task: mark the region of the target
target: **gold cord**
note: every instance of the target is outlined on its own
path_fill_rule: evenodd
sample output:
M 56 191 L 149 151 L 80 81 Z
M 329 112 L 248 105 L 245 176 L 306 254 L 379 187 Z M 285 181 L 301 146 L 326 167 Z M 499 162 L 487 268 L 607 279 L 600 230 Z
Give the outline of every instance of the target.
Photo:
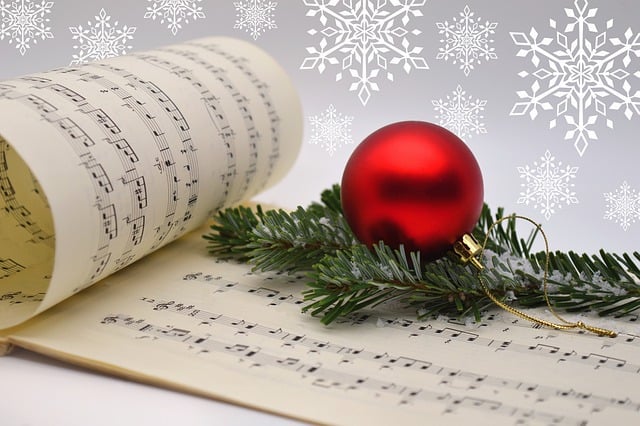
M 521 311 L 506 304 L 494 296 L 482 278 L 481 272 L 483 268 L 475 264 L 477 271 L 477 276 L 482 288 L 487 296 L 497 305 L 508 312 L 521 318 L 544 326 L 561 330 L 576 329 L 582 329 L 602 336 L 617 337 L 617 332 L 610 330 L 588 325 L 581 321 L 573 322 L 568 321 L 561 317 L 555 310 L 550 301 L 547 290 L 548 284 L 548 275 L 550 256 L 549 245 L 547 237 L 540 224 L 527 217 L 514 214 L 497 220 L 489 227 L 484 240 L 479 250 L 476 255 L 481 259 L 491 232 L 497 225 L 506 220 L 513 219 L 521 219 L 529 222 L 534 225 L 541 234 L 545 244 L 545 258 L 543 281 L 543 290 L 546 303 L 550 311 L 561 323 L 556 323 L 538 318 Z

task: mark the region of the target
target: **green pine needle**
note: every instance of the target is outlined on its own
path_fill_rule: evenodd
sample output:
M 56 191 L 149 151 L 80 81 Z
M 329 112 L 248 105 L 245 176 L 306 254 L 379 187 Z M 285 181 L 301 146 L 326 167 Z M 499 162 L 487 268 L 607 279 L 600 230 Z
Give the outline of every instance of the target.
M 211 228 L 214 232 L 203 237 L 209 241 L 209 252 L 216 255 L 229 255 L 252 262 L 257 270 L 268 271 L 285 271 L 289 272 L 310 270 L 326 254 L 333 254 L 336 250 L 358 244 L 342 215 L 339 198 L 339 186 L 324 192 L 322 196 L 323 204 L 314 204 L 306 209 L 300 207 L 291 213 L 281 209 L 264 211 L 259 205 L 255 214 L 247 207 L 229 208 L 218 213 L 215 224 Z
M 235 257 L 253 264 L 257 271 L 307 271 L 309 279 L 304 295 L 307 303 L 302 310 L 319 317 L 326 325 L 344 316 L 385 303 L 399 300 L 415 307 L 421 317 L 443 314 L 481 318 L 481 313 L 494 305 L 482 289 L 473 270 L 452 258 L 421 264 L 419 253 L 406 253 L 403 249 L 393 250 L 382 242 L 370 248 L 358 242 L 345 221 L 341 206 L 339 184 L 321 193 L 321 202 L 289 212 L 280 209 L 264 211 L 259 205 L 255 212 L 245 207 L 230 208 L 220 212 L 210 234 L 204 236 L 209 242 L 209 252 L 215 255 Z M 548 296 L 556 308 L 570 312 L 596 311 L 601 315 L 617 316 L 626 315 L 640 309 L 640 254 L 613 254 L 601 250 L 598 255 L 556 252 L 550 254 Z M 497 297 L 524 308 L 545 305 L 542 280 L 546 253 L 533 253 L 532 248 L 538 232 L 535 228 L 525 239 L 517 234 L 515 218 L 496 225 L 487 243 L 485 281 Z M 490 226 L 505 215 L 503 209 L 499 208 L 494 216 L 486 204 L 472 235 L 482 242 Z

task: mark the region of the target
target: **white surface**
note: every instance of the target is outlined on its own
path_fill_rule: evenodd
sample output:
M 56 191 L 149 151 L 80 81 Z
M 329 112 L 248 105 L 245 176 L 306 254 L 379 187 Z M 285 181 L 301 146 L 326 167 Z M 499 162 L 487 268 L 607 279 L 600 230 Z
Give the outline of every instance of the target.
M 160 425 L 179 424 L 192 426 L 207 425 L 272 425 L 285 426 L 303 424 L 292 420 L 220 402 L 115 378 L 72 366 L 23 350 L 17 349 L 8 356 L 0 358 L 0 425 L 11 426 L 62 425 L 66 426 L 135 425 Z

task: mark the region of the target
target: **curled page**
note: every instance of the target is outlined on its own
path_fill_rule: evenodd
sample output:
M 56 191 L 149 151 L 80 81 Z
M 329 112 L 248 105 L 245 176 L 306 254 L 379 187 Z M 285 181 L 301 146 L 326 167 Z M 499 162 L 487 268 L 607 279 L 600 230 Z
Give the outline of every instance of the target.
M 270 56 L 249 43 L 229 38 L 212 37 L 97 62 L 35 74 L 0 83 L 0 329 L 14 326 L 198 227 L 218 209 L 250 197 L 283 177 L 295 160 L 302 140 L 302 114 L 297 94 L 283 69 Z

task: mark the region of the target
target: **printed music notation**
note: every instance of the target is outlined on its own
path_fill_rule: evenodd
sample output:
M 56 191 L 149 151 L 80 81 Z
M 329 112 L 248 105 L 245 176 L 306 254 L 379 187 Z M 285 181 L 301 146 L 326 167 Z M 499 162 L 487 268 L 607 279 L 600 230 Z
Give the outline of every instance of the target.
M 8 160 L 9 154 L 12 154 L 10 147 L 6 141 L 0 135 L 0 210 L 4 210 L 14 221 L 17 225 L 27 231 L 30 236 L 29 241 L 35 243 L 41 243 L 52 247 L 52 236 L 50 232 L 46 231 L 42 228 L 43 224 L 36 218 L 28 206 L 24 204 L 20 201 L 20 195 L 16 189 L 18 183 L 15 176 L 12 176 L 13 169 L 10 165 Z M 39 188 L 31 175 L 28 180 L 27 187 L 29 192 L 37 192 Z
M 0 302 L 6 302 L 10 305 L 15 305 L 29 303 L 40 302 L 44 299 L 45 293 L 27 294 L 19 291 L 8 293 L 0 294 Z
M 17 262 L 10 258 L 6 259 L 0 259 L 0 279 L 7 278 L 25 269 L 25 267 Z
M 206 368 L 209 363 L 254 377 L 277 381 L 282 388 L 305 389 L 345 401 L 356 401 L 389 410 L 409 410 L 419 416 L 427 413 L 448 417 L 485 415 L 501 424 L 587 424 L 593 415 L 632 418 L 640 415 L 640 401 L 631 394 L 612 392 L 612 388 L 591 383 L 635 382 L 640 371 L 635 353 L 639 342 L 632 333 L 622 333 L 617 339 L 602 339 L 538 329 L 498 313 L 487 314 L 481 323 L 445 318 L 422 321 L 391 316 L 383 310 L 353 314 L 325 329 L 314 319 L 299 315 L 304 302 L 300 294 L 306 277 L 255 273 L 232 260 L 206 259 L 211 268 L 186 271 L 173 270 L 173 277 L 167 277 L 167 290 L 160 290 L 157 294 L 173 294 L 169 297 L 154 295 L 152 287 L 139 291 L 124 310 L 95 315 L 94 320 L 106 331 L 135 343 L 136 347 L 160 357 L 166 354 Z M 555 379 L 565 368 L 569 371 L 561 381 Z M 586 379 L 568 380 L 569 376 Z
M 55 249 L 65 252 L 66 263 L 57 265 L 49 285 L 52 305 L 174 240 L 203 223 L 215 210 L 249 197 L 278 180 L 293 163 L 294 156 L 281 153 L 297 151 L 301 141 L 301 114 L 293 87 L 276 63 L 257 47 L 238 40 L 215 37 L 92 63 L 57 69 L 0 82 L 0 219 L 0 230 L 18 226 L 28 231 L 30 244 L 39 243 L 54 249 L 54 236 L 39 216 L 56 218 Z M 12 236 L 10 241 L 25 244 L 22 256 L 0 251 L 0 259 L 10 258 L 27 271 L 36 260 L 26 261 L 27 238 Z M 19 267 L 6 265 L 0 271 L 2 281 L 16 280 Z M 290 127 L 283 130 L 280 125 L 282 115 L 290 119 Z M 36 144 L 31 141 L 47 139 L 47 144 Z M 20 290 L 17 280 L 10 290 Z
M 562 350 L 558 347 L 544 344 L 526 345 L 509 341 L 501 341 L 482 337 L 477 333 L 450 327 L 434 327 L 430 324 L 422 325 L 416 328 L 420 334 L 412 333 L 407 337 L 429 336 L 444 339 L 445 344 L 455 341 L 457 343 L 472 343 L 487 348 L 489 352 L 502 351 L 511 351 L 534 356 L 552 357 L 556 362 L 570 362 L 583 364 L 597 369 L 602 368 L 610 368 L 627 373 L 640 373 L 640 366 L 629 363 L 625 360 L 594 353 L 581 354 L 573 350 Z M 209 324 L 214 321 L 218 324 L 244 324 L 244 320 L 226 317 L 199 309 L 192 305 L 187 305 L 173 301 L 159 302 L 150 298 L 142 298 L 143 301 L 154 305 L 153 309 L 157 311 L 164 310 L 199 319 L 207 318 L 204 323 Z M 403 329 L 414 324 L 414 321 L 406 319 L 387 319 L 377 318 L 376 327 L 389 327 Z M 277 291 L 261 288 L 251 288 L 246 292 L 262 297 L 272 299 L 278 295 Z M 247 328 L 254 332 L 262 331 L 263 335 L 270 336 L 282 334 L 282 329 L 264 331 L 264 327 L 253 324 Z M 352 326 L 363 325 L 369 318 L 363 320 L 355 319 L 348 320 Z M 323 345 L 323 347 L 329 347 L 329 345 L 311 340 L 313 346 Z M 270 302 L 269 306 L 277 306 L 279 302 Z M 308 341 L 305 337 L 297 336 L 300 340 Z M 356 348 L 349 348 L 349 352 L 355 352 Z M 229 288 L 229 284 L 225 284 L 223 288 Z M 339 351 L 345 350 L 340 347 Z
M 187 349 L 202 355 L 214 352 L 232 356 L 249 368 L 257 369 L 262 368 L 287 370 L 299 374 L 302 380 L 311 386 L 335 391 L 356 393 L 363 392 L 380 403 L 384 403 L 402 406 L 410 406 L 415 409 L 434 403 L 442 404 L 444 412 L 454 412 L 461 405 L 481 411 L 487 410 L 505 416 L 517 418 L 527 418 L 550 423 L 582 424 L 582 419 L 574 419 L 541 411 L 523 409 L 493 400 L 467 397 L 456 395 L 456 389 L 446 380 L 441 381 L 443 391 L 435 392 L 422 388 L 365 376 L 360 376 L 332 368 L 321 363 L 308 364 L 296 357 L 283 357 L 272 353 L 258 346 L 228 343 L 217 339 L 210 334 L 197 335 L 188 330 L 154 325 L 125 315 L 106 316 L 101 323 L 108 325 L 116 325 L 134 330 L 155 339 L 165 339 L 183 344 Z M 453 373 L 435 365 L 433 370 L 445 377 L 450 377 Z M 411 368 L 414 364 L 413 360 L 406 359 L 399 364 L 404 368 Z M 395 368 L 394 360 L 385 359 L 386 368 Z M 284 336 L 285 344 L 292 346 L 296 344 L 291 343 L 297 336 L 288 341 Z M 322 351 L 327 345 L 320 345 L 315 346 Z M 432 369 L 430 365 L 421 371 Z M 380 360 L 386 355 L 379 355 Z M 359 355 L 358 360 L 365 360 Z M 377 354 L 371 358 L 376 360 Z M 482 386 L 476 383 L 475 387 Z
M 625 361 L 595 356 L 581 355 L 553 346 L 536 343 L 535 345 L 516 345 L 509 341 L 482 338 L 475 331 L 489 326 L 500 327 L 506 336 L 510 328 L 535 328 L 535 324 L 504 317 L 501 313 L 488 314 L 480 324 L 473 323 L 469 326 L 455 319 L 447 319 L 447 327 L 435 328 L 427 322 L 401 318 L 384 318 L 381 314 L 374 316 L 367 313 L 357 313 L 338 320 L 337 323 L 347 323 L 351 325 L 373 324 L 377 327 L 386 327 L 406 331 L 408 337 L 431 336 L 443 339 L 445 343 L 460 342 L 482 346 L 498 351 L 508 350 L 554 357 L 563 361 L 570 359 L 576 362 L 593 365 L 594 368 L 614 368 L 636 373 L 640 373 L 640 366 L 627 365 Z M 300 307 L 305 303 L 302 297 L 293 293 L 263 286 L 258 287 L 235 281 L 230 281 L 221 276 L 212 273 L 192 272 L 183 275 L 181 279 L 186 283 L 191 282 L 202 283 L 213 289 L 214 294 L 233 290 L 251 294 L 266 299 L 266 306 L 277 306 L 281 304 L 288 304 Z M 605 341 L 608 347 L 619 345 L 640 347 L 640 336 L 625 332 L 619 332 L 618 338 L 611 342 Z M 265 283 L 276 280 L 290 284 L 304 285 L 305 276 L 291 276 L 274 274 L 262 277 Z M 586 339 L 603 341 L 599 336 L 583 335 Z M 635 322 L 638 317 L 630 316 L 627 321 Z M 253 272 L 247 272 L 245 276 L 252 276 Z
M 628 410 L 634 412 L 640 411 L 640 402 L 627 399 L 621 400 L 588 392 L 581 392 L 570 387 L 557 387 L 526 382 L 439 365 L 430 361 L 389 353 L 376 353 L 365 349 L 346 346 L 277 328 L 269 327 L 218 313 L 202 310 L 192 305 L 143 297 L 141 301 L 149 305 L 153 311 L 167 311 L 193 319 L 193 327 L 198 330 L 156 325 L 124 314 L 106 316 L 102 320 L 103 324 L 120 326 L 135 331 L 135 338 L 164 339 L 180 343 L 186 350 L 201 356 L 213 352 L 231 355 L 248 368 L 274 368 L 297 372 L 306 384 L 340 392 L 364 392 L 383 403 L 419 408 L 421 404 L 438 403 L 443 405 L 443 413 L 452 412 L 461 407 L 490 411 L 513 418 L 525 418 L 550 423 L 581 424 L 582 420 L 501 403 L 499 392 L 504 390 L 534 399 L 539 404 L 556 399 L 571 400 L 592 412 L 598 412 L 611 408 Z M 373 371 L 402 371 L 423 376 L 424 382 L 437 383 L 437 392 L 401 382 L 397 374 L 394 381 L 353 374 L 350 366 L 364 364 L 374 365 Z M 235 337 L 257 336 L 260 340 L 235 343 L 218 339 L 222 333 L 210 327 L 222 327 L 232 331 Z M 496 399 L 465 397 L 466 392 L 479 392 L 480 388 L 492 393 Z M 327 355 L 320 361 L 310 364 L 304 361 L 312 354 Z M 264 343 L 264 338 L 270 339 L 278 350 Z M 282 356 L 283 348 L 289 356 Z

